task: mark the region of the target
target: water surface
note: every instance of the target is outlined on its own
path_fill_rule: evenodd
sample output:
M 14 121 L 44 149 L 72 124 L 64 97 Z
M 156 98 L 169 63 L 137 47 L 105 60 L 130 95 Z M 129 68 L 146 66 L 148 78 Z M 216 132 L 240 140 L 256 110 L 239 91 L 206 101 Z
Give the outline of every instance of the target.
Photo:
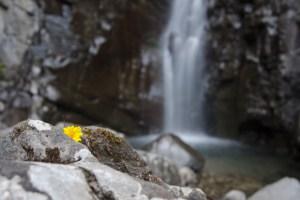
M 183 133 L 177 135 L 184 141 L 202 153 L 206 160 L 205 171 L 204 172 L 222 176 L 231 174 L 237 176 L 253 177 L 263 183 L 269 183 L 286 176 L 295 177 L 300 179 L 300 164 L 295 163 L 288 155 L 280 155 L 261 149 L 251 147 L 232 140 L 214 138 L 201 133 L 189 134 L 181 134 Z M 160 135 L 154 134 L 150 135 L 131 138 L 130 141 L 134 147 L 139 148 L 148 143 L 156 139 Z

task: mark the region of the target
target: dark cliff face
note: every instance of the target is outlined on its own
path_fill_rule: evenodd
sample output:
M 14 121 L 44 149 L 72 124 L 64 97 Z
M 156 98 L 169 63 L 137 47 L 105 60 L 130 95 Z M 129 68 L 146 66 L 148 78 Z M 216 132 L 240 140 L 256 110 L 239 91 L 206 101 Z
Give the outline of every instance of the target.
M 294 143 L 299 135 L 300 95 L 299 97 L 300 63 L 300 1 L 271 0 L 243 1 L 236 3 L 237 1 L 219 0 L 210 2 L 209 14 L 210 34 L 210 43 L 209 57 L 212 58 L 209 70 L 211 74 L 210 76 L 211 87 L 209 91 L 209 98 L 213 100 L 212 105 L 217 132 L 224 135 L 235 136 L 240 135 L 243 139 L 257 141 L 264 143 Z
M 157 48 L 160 35 L 166 22 L 170 2 L 162 0 L 146 1 L 142 0 L 134 1 L 117 0 L 119 1 L 103 0 L 79 1 L 73 0 L 35 1 L 31 0 L 26 5 L 16 1 L 19 7 L 23 6 L 23 10 L 18 10 L 12 2 L 6 5 L 6 9 L 2 11 L 6 17 L 12 21 L 28 24 L 24 29 L 30 42 L 22 48 L 22 52 L 14 53 L 21 56 L 13 58 L 18 61 L 15 65 L 16 71 L 12 71 L 13 62 L 6 62 L 10 76 L 6 75 L 5 89 L 8 95 L 3 98 L 5 108 L 2 119 L 10 125 L 31 115 L 37 115 L 50 122 L 69 121 L 84 123 L 102 123 L 120 130 L 134 132 L 149 131 L 150 123 L 154 127 L 159 127 L 161 112 L 161 91 L 157 85 L 160 81 L 159 65 L 157 61 Z M 25 13 L 26 18 L 17 17 L 28 8 L 32 8 L 31 13 Z M 12 102 L 22 102 L 28 98 L 26 105 L 20 105 Z M 8 41 L 15 36 L 8 35 L 2 41 Z M 0 58 L 5 58 L 5 54 L 0 50 Z M 33 29 L 35 25 L 35 31 L 30 32 L 25 30 Z M 22 35 L 16 29 L 16 35 Z M 8 80 L 11 80 L 12 84 L 8 85 Z M 14 119 L 9 117 L 15 114 Z M 36 24 L 31 24 L 32 20 Z
M 68 64 L 64 67 L 53 71 L 57 78 L 51 82 L 58 91 L 61 97 L 55 102 L 75 109 L 82 114 L 96 121 L 99 121 L 108 125 L 127 132 L 149 131 L 149 124 L 159 126 L 160 119 L 156 117 L 161 110 L 158 96 L 151 96 L 151 90 L 156 90 L 155 85 L 159 80 L 158 72 L 159 68 L 155 68 L 152 58 L 156 53 L 157 40 L 162 30 L 164 24 L 163 19 L 167 8 L 161 1 L 153 1 L 149 2 L 143 1 L 126 2 L 122 1 L 95 1 L 87 2 L 79 1 L 72 5 L 72 10 L 70 28 L 80 43 L 80 48 L 74 50 L 80 58 L 73 63 Z

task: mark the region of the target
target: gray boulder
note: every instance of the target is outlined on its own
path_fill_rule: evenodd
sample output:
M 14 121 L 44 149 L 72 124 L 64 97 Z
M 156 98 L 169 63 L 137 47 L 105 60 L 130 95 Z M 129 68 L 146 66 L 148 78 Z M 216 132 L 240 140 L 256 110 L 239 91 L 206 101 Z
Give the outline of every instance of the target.
M 61 163 L 70 163 L 75 162 L 75 153 L 81 149 L 87 148 L 83 145 L 75 142 L 64 134 L 63 134 L 61 129 L 56 129 L 51 125 L 47 123 L 41 121 L 35 120 L 28 120 L 15 125 L 13 128 L 5 130 L 0 134 L 0 159 L 5 160 L 11 160 L 34 161 L 46 162 Z
M 83 144 L 75 142 L 64 134 L 63 134 L 62 129 L 58 129 L 49 124 L 36 120 L 27 120 L 16 125 L 10 130 L 0 135 L 0 159 L 12 160 L 33 161 L 57 163 L 66 164 L 76 162 L 76 152 L 82 149 L 89 149 L 96 158 L 101 162 L 115 169 L 145 180 L 153 180 L 160 181 L 160 180 L 152 176 L 146 164 L 139 156 L 136 152 L 125 140 L 110 129 L 92 127 L 92 128 L 87 127 L 82 129 L 84 134 L 82 141 Z
M 265 187 L 257 192 L 248 199 L 250 200 L 296 200 L 300 199 L 300 183 L 297 179 L 291 178 L 284 178 L 280 180 L 279 181 Z
M 181 181 L 181 186 L 194 186 L 198 185 L 199 181 L 199 179 L 193 170 L 188 167 L 183 167 L 179 169 L 179 174 Z
M 165 182 L 172 185 L 181 185 L 181 180 L 178 167 L 177 166 L 174 162 L 164 157 L 157 155 L 158 154 L 149 153 L 142 151 L 138 151 L 138 152 L 141 157 L 147 164 L 151 170 L 152 174 L 159 177 Z
M 37 120 L 27 120 L 15 126 L 13 129 L 3 132 L 0 137 L 0 146 L 1 150 L 0 159 L 0 200 L 50 200 L 48 199 L 56 200 L 124 200 L 185 199 L 206 200 L 205 194 L 198 188 L 171 187 L 149 173 L 146 165 L 134 150 L 120 137 L 110 130 L 101 128 L 95 129 L 83 129 L 83 138 L 82 142 L 88 146 L 75 142 L 64 135 L 61 130 L 53 128 L 51 125 Z M 56 150 L 47 154 L 49 148 Z
M 46 199 L 61 200 L 65 199 L 72 200 L 114 199 L 131 200 L 147 200 L 149 196 L 169 199 L 176 198 L 175 193 L 158 185 L 137 180 L 129 176 L 104 165 L 96 162 L 93 163 L 83 162 L 76 163 L 75 166 L 71 165 L 51 164 L 32 162 L 1 161 L 0 188 L 2 199 L 17 199 L 19 191 L 21 191 L 23 196 L 34 200 Z
M 194 149 L 190 146 L 184 142 L 178 137 L 174 135 L 170 134 L 166 135 L 163 135 L 159 137 L 159 138 L 147 145 L 146 145 L 144 149 L 149 152 L 161 155 L 175 162 L 177 166 L 182 167 L 188 167 L 190 168 L 199 174 L 201 174 L 202 170 L 203 170 L 205 161 L 203 155 L 202 157 L 201 153 Z
M 138 151 L 138 152 L 142 159 L 146 162 L 150 169 L 153 175 L 160 177 L 163 181 L 171 185 L 184 186 L 196 186 L 198 183 L 198 178 L 194 171 L 187 167 L 180 167 L 176 165 L 174 161 L 167 158 L 163 156 L 157 155 L 159 154 L 150 153 L 143 151 Z

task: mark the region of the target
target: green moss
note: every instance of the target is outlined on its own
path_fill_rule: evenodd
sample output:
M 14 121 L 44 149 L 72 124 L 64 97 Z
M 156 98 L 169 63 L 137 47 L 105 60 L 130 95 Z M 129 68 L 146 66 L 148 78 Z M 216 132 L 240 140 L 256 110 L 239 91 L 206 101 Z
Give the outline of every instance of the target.
M 4 78 L 4 74 L 5 66 L 4 64 L 0 62 L 0 79 L 3 79 Z
M 119 144 L 121 144 L 123 142 L 123 138 L 120 137 L 113 133 L 111 130 L 103 128 L 98 128 L 94 130 L 92 130 L 88 128 L 84 128 L 83 131 L 83 133 L 89 135 L 94 134 L 98 134 L 100 135 L 108 141 L 112 143 Z
M 108 141 L 118 144 L 121 144 L 123 140 L 122 139 L 121 137 L 117 136 L 113 133 L 110 131 L 106 129 L 103 129 L 101 133 Z

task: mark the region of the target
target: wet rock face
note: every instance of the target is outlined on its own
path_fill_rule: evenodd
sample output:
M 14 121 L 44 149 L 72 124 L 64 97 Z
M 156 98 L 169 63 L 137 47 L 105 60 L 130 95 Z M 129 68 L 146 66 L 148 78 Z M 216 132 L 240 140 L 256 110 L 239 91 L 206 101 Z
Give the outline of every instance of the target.
M 214 111 L 215 122 L 218 132 L 224 135 L 233 135 L 242 134 L 244 138 L 252 138 L 257 144 L 257 141 L 275 143 L 279 140 L 294 138 L 293 134 L 296 130 L 299 111 L 299 101 L 298 88 L 295 84 L 299 78 L 299 56 L 298 52 L 300 37 L 299 15 L 300 7 L 299 1 L 287 1 L 283 0 L 273 1 L 246 1 L 239 3 L 228 1 L 210 1 L 209 14 L 210 34 L 211 42 L 209 56 L 217 60 L 211 60 L 211 87 L 209 91 Z
M 30 113 L 37 114 L 48 121 L 55 122 L 65 120 L 87 123 L 99 121 L 116 128 L 125 131 L 135 132 L 149 129 L 149 123 L 159 127 L 160 120 L 157 114 L 160 110 L 160 91 L 157 87 L 160 77 L 153 58 L 156 54 L 156 46 L 166 19 L 166 15 L 168 8 L 168 1 L 111 1 L 107 0 L 95 1 L 56 1 L 29 1 L 26 8 L 20 9 L 22 3 L 18 1 L 2 1 L 4 6 L 0 7 L 0 14 L 4 16 L 0 24 L 0 29 L 12 29 L 12 35 L 0 35 L 0 42 L 8 45 L 1 45 L 0 58 L 7 68 L 6 81 L 3 87 L 7 93 L 0 97 L 0 101 L 4 104 L 3 117 L 5 122 L 10 125 L 24 119 Z M 15 45 L 9 41 L 15 41 L 20 47 L 16 46 L 17 52 L 10 52 L 12 62 L 7 60 L 6 51 L 15 51 L 10 46 Z M 21 112 L 15 120 L 9 120 L 14 112 Z M 8 77 L 9 72 L 14 75 L 14 80 Z M 18 29 L 18 24 L 22 24 L 22 29 Z M 20 105 L 23 99 L 29 99 Z M 9 86 L 8 78 L 12 82 Z M 16 70 L 11 70 L 13 65 Z M 10 25 L 16 23 L 16 27 Z M 30 9 L 27 13 L 25 9 Z
M 149 96 L 150 86 L 153 80 L 151 76 L 151 71 L 153 72 L 149 63 L 142 63 L 142 56 L 149 56 L 151 60 L 151 55 L 143 55 L 144 51 L 148 54 L 147 49 L 152 48 L 147 42 L 156 34 L 154 30 L 149 29 L 154 22 L 150 19 L 146 10 L 153 13 L 155 8 L 153 4 L 140 1 L 133 3 L 113 3 L 110 1 L 94 1 L 90 2 L 79 2 L 74 4 L 70 24 L 71 28 L 78 38 L 80 43 L 80 47 L 75 54 L 78 60 L 71 64 L 66 64 L 65 68 L 55 70 L 56 80 L 52 81 L 54 87 L 60 95 L 60 98 L 56 99 L 60 104 L 69 106 L 71 102 L 73 108 L 80 110 L 81 113 L 93 119 L 97 119 L 112 126 L 120 129 L 124 131 L 135 131 L 143 127 L 136 122 L 146 120 L 141 114 L 150 107 L 157 106 L 156 102 L 149 102 Z

